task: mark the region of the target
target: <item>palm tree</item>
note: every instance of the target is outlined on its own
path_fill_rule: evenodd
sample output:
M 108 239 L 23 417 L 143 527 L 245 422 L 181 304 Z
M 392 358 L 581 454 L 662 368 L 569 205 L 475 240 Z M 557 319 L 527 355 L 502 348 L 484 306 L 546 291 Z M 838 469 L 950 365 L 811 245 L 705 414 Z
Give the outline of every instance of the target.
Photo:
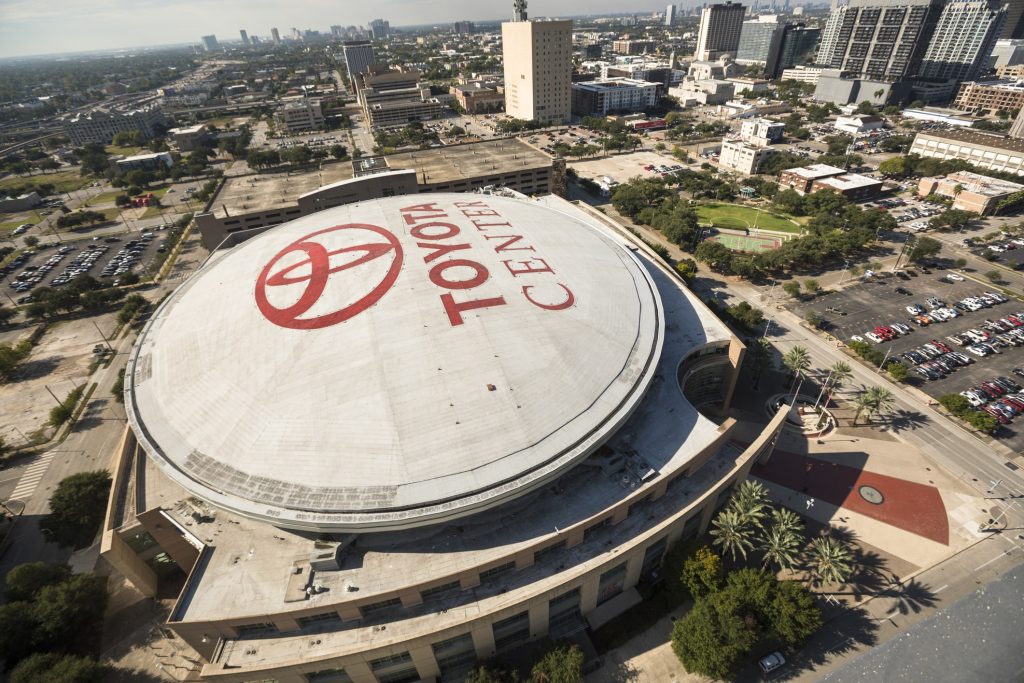
M 753 390 L 758 390 L 760 380 L 764 372 L 771 367 L 771 344 L 765 338 L 758 338 L 755 344 L 752 345 L 748 357 L 753 369 Z
M 871 398 L 872 405 L 872 409 L 869 416 L 877 414 L 890 412 L 895 404 L 895 398 L 892 392 L 887 388 L 879 386 L 873 386 L 868 389 L 868 393 Z
M 770 507 L 770 500 L 765 486 L 757 481 L 747 479 L 740 484 L 730 501 L 730 508 L 738 512 L 742 518 L 754 528 L 763 529 L 763 521 Z
M 828 385 L 828 392 L 825 404 L 827 407 L 834 393 L 840 386 L 851 379 L 853 375 L 852 370 L 849 364 L 843 361 L 837 361 L 830 369 L 831 378 Z
M 853 572 L 853 556 L 850 550 L 846 545 L 827 536 L 823 536 L 814 540 L 811 545 L 812 574 L 818 580 L 824 583 L 844 584 Z
M 779 527 L 771 527 L 760 549 L 764 552 L 763 563 L 764 567 L 772 564 L 781 569 L 791 569 L 795 564 L 799 553 L 800 541 L 800 536 L 791 529 Z
M 804 372 L 811 366 L 811 360 L 809 352 L 803 347 L 795 346 L 783 356 L 782 361 L 783 365 L 794 374 L 793 383 L 796 384 L 797 380 L 803 377 Z
M 712 523 L 713 527 L 709 534 L 713 537 L 712 545 L 721 547 L 723 551 L 729 551 L 734 561 L 738 552 L 745 560 L 747 551 L 753 550 L 753 543 L 751 539 L 751 531 L 749 523 L 736 509 L 729 507 L 718 514 Z
M 855 410 L 855 414 L 853 424 L 856 425 L 859 418 L 862 414 L 867 414 L 870 421 L 870 414 L 873 410 L 874 400 L 867 391 L 861 391 L 855 398 L 853 403 Z
M 804 534 L 804 524 L 799 516 L 788 508 L 777 508 L 773 510 L 771 523 L 772 529 L 779 529 L 793 532 L 798 535 Z

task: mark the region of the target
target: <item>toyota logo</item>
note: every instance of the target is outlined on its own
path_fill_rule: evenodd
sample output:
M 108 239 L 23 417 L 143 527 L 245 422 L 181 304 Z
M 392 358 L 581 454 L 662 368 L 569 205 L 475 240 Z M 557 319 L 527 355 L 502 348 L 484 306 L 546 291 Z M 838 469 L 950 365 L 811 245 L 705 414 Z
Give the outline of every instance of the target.
M 354 223 L 326 228 L 301 237 L 284 248 L 265 265 L 256 281 L 255 298 L 259 310 L 272 323 L 288 329 L 319 329 L 343 322 L 364 311 L 381 299 L 396 282 L 403 260 L 402 246 L 391 232 L 375 225 Z M 342 277 L 334 274 L 355 270 L 364 270 L 361 277 Z M 328 297 L 324 296 L 329 284 L 331 288 Z M 368 276 L 364 269 L 372 269 Z

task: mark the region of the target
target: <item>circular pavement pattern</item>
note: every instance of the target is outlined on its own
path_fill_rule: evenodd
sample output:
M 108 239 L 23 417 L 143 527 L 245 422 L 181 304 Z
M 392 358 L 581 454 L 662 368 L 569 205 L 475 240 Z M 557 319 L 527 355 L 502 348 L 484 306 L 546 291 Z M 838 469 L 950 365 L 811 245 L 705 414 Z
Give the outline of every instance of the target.
M 884 496 L 877 488 L 867 485 L 863 485 L 858 488 L 859 495 L 866 501 L 873 504 L 878 505 L 882 504 L 884 501 Z

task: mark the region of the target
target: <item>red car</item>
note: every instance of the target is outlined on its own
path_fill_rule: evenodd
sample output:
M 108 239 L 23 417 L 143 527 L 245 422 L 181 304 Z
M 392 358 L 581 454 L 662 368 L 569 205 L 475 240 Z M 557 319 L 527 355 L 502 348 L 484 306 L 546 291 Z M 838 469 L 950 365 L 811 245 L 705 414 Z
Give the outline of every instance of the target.
M 986 405 L 981 409 L 990 414 L 1001 424 L 1009 424 L 1009 419 L 1004 416 L 1004 415 L 994 408 Z
M 937 340 L 933 339 L 932 338 L 931 343 L 945 353 L 949 353 L 952 352 L 951 347 Z

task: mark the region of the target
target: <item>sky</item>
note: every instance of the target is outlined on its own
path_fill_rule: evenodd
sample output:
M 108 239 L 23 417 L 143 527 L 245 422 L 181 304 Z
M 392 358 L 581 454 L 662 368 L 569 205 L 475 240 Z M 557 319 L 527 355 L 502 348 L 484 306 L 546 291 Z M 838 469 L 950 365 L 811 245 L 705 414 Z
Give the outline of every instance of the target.
M 394 26 L 453 22 L 457 20 L 507 19 L 512 14 L 512 0 L 376 0 L 367 4 L 348 0 L 300 0 L 290 3 L 279 0 L 0 0 L 0 57 L 48 54 L 179 43 L 199 43 L 199 36 L 212 33 L 222 40 L 238 40 L 240 29 L 245 29 L 250 35 L 269 36 L 271 27 L 277 27 L 283 37 L 293 28 L 327 31 L 332 24 L 365 26 L 371 19 L 384 18 Z M 655 0 L 530 0 L 527 5 L 530 16 L 664 11 L 664 5 Z M 697 4 L 697 0 L 683 1 L 684 5 Z

